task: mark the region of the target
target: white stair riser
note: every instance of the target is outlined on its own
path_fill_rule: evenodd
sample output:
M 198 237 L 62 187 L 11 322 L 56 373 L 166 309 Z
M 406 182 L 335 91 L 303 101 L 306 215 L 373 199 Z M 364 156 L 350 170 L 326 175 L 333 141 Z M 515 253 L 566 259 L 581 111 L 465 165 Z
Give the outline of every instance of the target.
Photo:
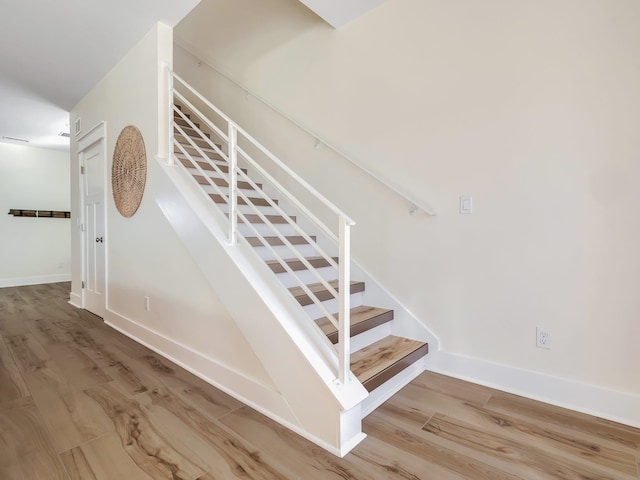
M 223 172 L 219 173 L 213 170 L 207 170 L 203 169 L 203 172 L 198 171 L 195 167 L 185 167 L 190 174 L 194 175 L 207 176 L 211 178 L 218 179 L 223 179 L 228 182 L 228 172 Z M 215 161 L 214 159 L 213 164 L 221 166 L 226 164 L 222 161 Z M 222 186 L 221 184 L 220 188 L 229 189 L 226 185 Z M 238 179 L 239 182 L 243 182 L 246 180 Z M 256 186 L 260 184 L 256 182 Z M 250 190 L 255 190 L 251 188 Z
M 177 146 L 173 153 L 177 157 L 175 158 L 189 160 L 190 162 L 194 161 L 207 163 L 208 161 L 212 161 L 218 164 L 222 164 L 226 165 L 227 163 L 224 158 L 220 158 L 220 154 L 212 149 L 208 149 L 203 147 L 199 147 L 205 155 L 201 155 L 199 151 L 198 151 L 192 147 L 187 147 L 183 145 L 184 150 L 186 151 L 188 155 L 184 154 Z
M 319 254 L 310 244 L 294 245 L 295 250 L 299 252 L 299 254 L 306 257 L 311 256 L 316 256 Z M 271 246 L 280 258 L 286 259 L 296 257 L 289 246 Z M 274 260 L 275 256 L 265 247 L 255 247 L 256 252 L 263 260 Z
M 197 140 L 200 142 L 206 142 L 202 136 L 194 130 L 189 127 L 184 126 L 180 125 L 184 132 L 193 140 Z M 223 152 L 227 153 L 227 148 L 226 141 L 218 137 L 216 133 L 207 138 L 213 143 L 217 145 Z M 175 137 L 178 142 L 182 144 L 188 143 L 182 134 L 176 131 Z M 209 147 L 211 145 L 207 144 Z
M 218 193 L 221 191 L 224 195 L 228 195 L 229 191 L 228 187 L 221 187 L 216 188 L 210 185 L 202 185 L 202 188 L 208 193 Z M 251 198 L 258 198 L 262 199 L 264 198 L 260 192 L 252 189 L 239 188 L 241 189 L 237 189 L 243 193 L 246 197 Z
M 186 134 L 192 138 L 203 138 L 199 132 L 188 126 L 181 125 L 179 124 L 180 127 Z M 224 141 L 218 138 L 217 134 L 212 134 L 201 127 L 200 129 L 205 135 L 209 134 L 208 138 L 215 143 L 224 145 Z M 176 132 L 178 136 L 182 135 Z M 197 121 L 192 123 L 198 123 Z
M 186 137 L 180 132 L 176 129 L 174 137 L 177 142 L 184 145 L 189 144 L 188 138 L 198 145 L 205 145 L 209 148 L 212 148 L 208 142 L 218 145 L 223 145 L 220 141 L 214 138 L 213 139 L 205 136 L 204 137 L 197 133 L 189 127 L 181 126 L 179 127 L 187 134 Z
M 218 154 L 218 152 L 209 145 L 205 146 L 206 145 L 200 145 L 199 142 L 196 142 L 197 148 L 194 147 L 189 143 L 185 140 L 186 141 L 180 141 L 177 143 L 191 155 L 198 155 L 198 149 L 205 153 L 205 155 L 214 154 Z M 174 145 L 175 149 L 174 148 L 174 153 L 179 154 L 183 154 L 178 145 Z
M 287 288 L 298 286 L 302 283 L 306 285 L 319 282 L 320 281 L 317 276 L 310 271 L 305 269 L 305 270 L 294 271 L 295 277 L 287 272 L 278 274 L 277 275 L 278 280 Z M 331 267 L 322 267 L 314 270 L 320 275 L 320 277 L 326 280 L 335 280 L 338 278 L 338 274 L 335 268 Z
M 176 163 L 184 167 L 191 175 L 202 175 L 214 178 L 223 178 L 226 180 L 229 174 L 224 169 L 227 163 L 223 160 L 215 159 L 206 159 L 193 155 L 191 159 L 183 156 L 176 156 Z M 222 171 L 219 174 L 216 170 L 212 170 L 207 164 L 212 164 Z
M 213 150 L 213 148 L 210 144 L 200 137 L 194 137 L 196 136 L 190 138 L 197 145 L 202 148 L 205 148 Z M 191 146 L 190 142 L 189 142 L 180 134 L 176 135 L 176 139 L 181 145 L 186 146 Z
M 214 170 L 210 170 L 202 168 L 202 173 L 196 167 L 192 166 L 185 166 L 188 172 L 193 175 L 201 175 L 208 176 L 212 178 L 222 178 L 227 180 L 228 176 L 227 172 L 218 173 Z M 221 160 L 213 160 L 212 162 L 216 165 L 220 166 L 224 166 L 225 162 Z
M 263 223 L 252 223 L 251 226 L 244 224 L 240 224 L 238 225 L 240 233 L 245 236 L 255 236 L 254 229 L 264 236 L 276 236 L 273 227 L 282 235 L 287 236 L 297 236 L 301 234 L 291 225 L 287 224 L 272 224 L 272 226 Z
M 316 304 L 312 304 L 302 307 L 305 311 L 310 319 L 315 319 L 320 318 L 326 316 L 324 312 L 323 313 Z M 334 313 L 338 312 L 338 303 L 337 299 L 332 299 L 322 302 L 322 303 L 329 312 Z M 352 308 L 362 305 L 362 292 L 358 292 L 350 295 L 351 307 Z
M 278 215 L 279 213 L 272 207 L 263 206 L 241 205 L 237 205 L 239 211 L 245 214 L 256 214 L 256 210 L 258 210 L 262 213 L 266 215 Z M 229 208 L 226 203 L 216 203 L 219 209 L 224 213 L 229 213 Z
M 374 343 L 390 335 L 391 335 L 391 325 L 392 321 L 390 321 L 366 331 L 351 338 L 350 348 L 351 354 Z
M 425 370 L 427 357 L 423 357 L 418 360 L 372 391 L 368 397 L 362 403 L 362 419 L 368 415 L 417 377 Z

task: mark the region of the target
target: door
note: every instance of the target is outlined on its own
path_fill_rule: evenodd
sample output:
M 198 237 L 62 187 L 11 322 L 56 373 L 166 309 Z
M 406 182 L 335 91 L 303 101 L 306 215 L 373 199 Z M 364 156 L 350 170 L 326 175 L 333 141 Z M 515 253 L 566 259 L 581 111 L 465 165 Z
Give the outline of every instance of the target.
M 93 144 L 82 152 L 82 161 L 84 169 L 83 193 L 84 207 L 85 281 L 85 308 L 100 317 L 104 317 L 106 305 L 105 286 L 106 282 L 105 267 L 106 254 L 105 223 L 104 175 L 103 140 Z

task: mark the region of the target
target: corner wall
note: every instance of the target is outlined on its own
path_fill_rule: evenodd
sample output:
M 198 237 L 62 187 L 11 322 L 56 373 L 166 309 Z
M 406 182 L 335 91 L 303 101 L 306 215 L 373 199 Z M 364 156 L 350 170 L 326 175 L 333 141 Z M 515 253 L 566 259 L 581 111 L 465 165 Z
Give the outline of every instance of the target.
M 103 121 L 107 124 L 107 153 L 105 175 L 106 198 L 107 302 L 106 322 L 201 375 L 207 375 L 214 385 L 223 374 L 269 389 L 273 384 L 235 324 L 154 202 L 155 193 L 174 190 L 155 158 L 159 152 L 164 155 L 164 140 L 159 121 L 164 98 L 162 68 L 163 62 L 172 63 L 172 28 L 158 23 L 71 111 L 71 125 L 80 117 L 84 134 Z M 116 140 L 121 130 L 128 125 L 134 125 L 141 130 L 145 142 L 148 166 L 146 188 L 140 207 L 132 218 L 123 218 L 115 207 L 111 185 L 112 159 Z M 73 224 L 72 247 L 72 299 L 81 299 L 81 238 L 79 220 L 80 193 L 79 188 L 78 139 L 71 143 Z M 150 298 L 150 311 L 145 310 L 145 295 Z M 227 392 L 235 387 L 227 385 Z
M 196 57 L 176 49 L 176 71 L 198 87 L 234 119 L 358 222 L 353 231 L 354 258 L 441 338 L 444 357 L 431 368 L 565 406 L 640 425 L 640 350 L 636 346 L 640 333 L 640 251 L 635 247 L 640 239 L 639 138 L 635 126 L 640 125 L 640 5 L 634 1 L 607 2 L 568 0 L 539 2 L 400 0 L 386 3 L 344 27 L 334 31 L 296 2 L 273 0 L 267 9 L 260 1 L 205 0 L 176 27 L 176 41 Z M 325 148 L 314 149 L 314 139 L 199 61 L 210 63 L 309 129 L 338 146 L 367 167 L 435 207 L 438 217 L 408 216 L 409 204 Z M 535 348 L 536 326 L 552 331 L 553 350 Z M 460 216 L 457 205 L 461 194 L 474 196 L 474 214 Z
M 21 209 L 70 211 L 69 176 L 69 153 L 56 150 L 0 143 L 0 287 L 70 281 L 70 219 L 15 217 L 7 214 L 10 209 Z

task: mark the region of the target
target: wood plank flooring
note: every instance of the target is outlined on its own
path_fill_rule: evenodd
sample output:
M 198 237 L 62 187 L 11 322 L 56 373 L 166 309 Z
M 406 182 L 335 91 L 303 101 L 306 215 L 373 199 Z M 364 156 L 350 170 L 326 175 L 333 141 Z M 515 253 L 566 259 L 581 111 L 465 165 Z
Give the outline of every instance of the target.
M 367 438 L 342 460 L 331 455 L 142 346 L 104 325 L 101 319 L 67 304 L 69 283 L 0 289 L 0 480 L 28 479 L 101 480 L 173 479 L 193 480 L 232 479 L 301 479 L 506 480 L 581 479 L 640 480 L 640 430 L 436 374 L 425 372 L 362 422 Z

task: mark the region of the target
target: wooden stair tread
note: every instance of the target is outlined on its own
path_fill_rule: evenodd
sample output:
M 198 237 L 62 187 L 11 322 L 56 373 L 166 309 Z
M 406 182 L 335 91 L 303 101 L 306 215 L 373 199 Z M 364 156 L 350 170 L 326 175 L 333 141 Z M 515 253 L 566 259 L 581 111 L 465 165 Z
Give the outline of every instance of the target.
M 195 159 L 199 167 L 206 171 L 210 171 L 216 173 L 213 166 L 205 160 L 199 160 Z M 195 168 L 191 161 L 182 155 L 175 155 L 178 159 L 185 167 L 190 168 Z M 228 165 L 221 165 L 216 163 L 216 166 L 224 173 L 228 173 Z M 247 170 L 243 168 L 241 169 L 246 175 Z
M 327 259 L 318 255 L 317 257 L 309 257 L 305 259 L 315 268 L 319 268 L 331 266 Z M 284 262 L 294 271 L 298 271 L 307 269 L 307 267 L 303 264 L 301 260 L 297 259 L 284 259 Z M 275 260 L 271 260 L 266 262 L 271 269 L 274 273 L 283 273 L 286 271 L 279 261 Z M 333 260 L 337 263 L 338 262 L 338 258 L 334 256 Z
M 210 176 L 208 177 L 211 181 L 211 182 L 205 177 L 201 175 L 194 174 L 193 176 L 200 185 L 210 185 L 213 183 L 220 187 L 228 187 L 228 182 L 225 178 L 215 177 Z M 242 181 L 237 181 L 238 188 L 243 189 L 253 190 L 253 187 L 248 182 Z M 262 188 L 262 184 L 257 184 L 258 188 Z
M 181 124 L 181 127 L 190 137 L 195 138 L 201 138 L 199 131 L 196 130 L 189 126 L 182 126 Z M 210 139 L 211 137 L 209 133 L 203 132 L 201 133 Z
M 335 298 L 321 282 L 307 285 L 308 289 L 321 301 L 329 300 Z M 289 290 L 302 306 L 311 305 L 313 301 L 304 291 L 301 287 L 291 287 Z M 364 291 L 365 282 L 359 281 L 350 281 L 350 293 L 352 294 Z M 338 291 L 338 279 L 326 282 L 330 285 Z
M 199 152 L 194 149 L 190 147 L 186 147 L 185 149 L 190 156 L 196 160 L 202 162 L 206 162 L 206 158 L 201 156 Z M 210 151 L 206 153 L 206 157 L 212 160 L 225 162 L 223 163 L 227 164 L 227 160 L 219 154 Z M 174 150 L 174 155 L 179 158 L 186 159 L 188 160 L 188 157 L 184 154 L 176 147 Z M 206 151 L 206 149 L 203 150 Z
M 212 154 L 218 155 L 220 154 L 213 149 L 206 146 L 202 146 L 198 145 L 199 149 L 207 154 L 214 155 Z M 182 142 L 178 141 L 177 143 L 178 143 L 186 150 L 193 150 L 191 151 L 197 152 L 196 148 L 191 145 L 187 142 Z M 182 153 L 177 145 L 174 145 L 174 152 L 177 153 Z
M 263 215 L 270 223 L 275 224 L 284 224 L 288 223 L 286 219 L 282 216 L 278 215 Z M 243 214 L 247 219 L 249 223 L 264 223 L 260 216 L 256 214 Z M 245 223 L 242 218 L 238 218 L 238 223 Z M 289 217 L 295 222 L 296 220 L 296 216 Z M 224 214 L 227 216 L 228 218 L 228 214 Z
M 354 374 L 363 385 L 370 392 L 428 353 L 428 344 L 423 342 L 395 336 L 389 336 L 351 354 L 351 369 Z
M 206 151 L 210 151 L 214 152 L 215 150 L 212 148 L 210 143 L 200 137 L 194 137 L 189 135 L 189 138 L 197 145 L 201 148 Z M 188 140 L 181 135 L 177 130 L 175 133 L 175 137 L 178 142 L 179 143 L 184 146 L 190 146 L 193 148 Z M 221 144 L 214 144 L 220 149 L 222 149 Z
M 198 153 L 190 153 L 188 156 L 179 151 L 174 151 L 174 155 L 181 160 L 186 160 L 189 164 L 186 166 L 191 166 L 191 163 L 189 157 L 193 158 L 196 162 L 205 164 L 204 163 L 208 164 L 208 160 L 212 161 L 217 165 L 228 165 L 228 161 L 221 156 L 217 154 L 210 154 L 205 157 L 202 156 Z
M 228 164 L 227 160 L 220 155 L 215 153 L 209 152 L 204 156 L 203 156 L 198 153 L 191 153 L 190 152 L 188 156 L 179 151 L 176 146 L 176 150 L 174 151 L 174 155 L 179 158 L 189 160 L 189 156 L 190 157 L 199 162 L 207 162 L 208 159 L 213 161 L 217 164 Z
M 214 161 L 219 166 L 221 162 L 226 166 L 228 161 L 222 156 L 216 153 L 212 152 L 208 152 L 204 148 L 204 157 L 201 153 L 190 147 L 186 147 L 184 148 L 188 156 L 176 147 L 173 153 L 177 158 L 190 160 L 189 159 L 189 156 L 200 163 L 208 163 L 207 159 Z
M 187 121 L 186 121 L 180 117 L 176 116 L 174 116 L 174 122 L 182 127 L 185 127 L 190 128 L 190 126 Z M 200 126 L 197 122 L 193 122 L 193 119 L 192 121 L 197 128 L 200 128 Z
M 392 320 L 394 316 L 393 310 L 369 306 L 358 306 L 350 310 L 350 336 L 354 336 Z M 334 344 L 338 342 L 338 330 L 326 316 L 318 319 L 314 320 L 327 336 Z M 338 314 L 334 315 L 339 318 Z
M 174 111 L 174 122 L 178 123 L 182 122 L 186 127 L 188 129 L 192 131 L 197 134 L 197 132 L 187 124 L 189 123 L 185 121 L 180 114 Z M 181 105 L 174 105 L 183 113 L 185 117 L 192 121 L 197 128 L 200 129 L 199 124 L 194 121 L 189 113 L 184 113 Z M 201 132 L 206 136 L 210 139 L 210 134 L 205 132 Z
M 209 143 L 204 140 L 200 138 L 196 138 L 190 137 L 193 142 L 203 151 L 206 152 L 217 153 L 215 149 L 213 149 Z M 181 145 L 186 148 L 190 148 L 195 149 L 183 136 L 178 133 L 179 136 L 175 137 L 177 141 Z M 222 149 L 220 144 L 215 144 L 220 150 Z
M 269 202 L 263 198 L 257 198 L 249 197 L 248 202 L 256 206 L 270 206 Z M 221 194 L 209 194 L 210 198 L 216 203 L 226 203 L 226 201 Z M 238 196 L 237 201 L 238 205 L 248 205 L 247 200 L 239 197 Z M 278 204 L 278 200 L 271 199 L 274 204 Z
M 292 245 L 297 245 L 308 244 L 307 240 L 301 236 L 284 236 Z M 275 236 L 268 236 L 263 238 L 268 244 L 272 246 L 281 246 L 285 244 L 279 237 Z M 264 246 L 258 237 L 245 237 L 251 246 L 256 247 L 260 247 Z M 315 236 L 309 237 L 315 242 Z

